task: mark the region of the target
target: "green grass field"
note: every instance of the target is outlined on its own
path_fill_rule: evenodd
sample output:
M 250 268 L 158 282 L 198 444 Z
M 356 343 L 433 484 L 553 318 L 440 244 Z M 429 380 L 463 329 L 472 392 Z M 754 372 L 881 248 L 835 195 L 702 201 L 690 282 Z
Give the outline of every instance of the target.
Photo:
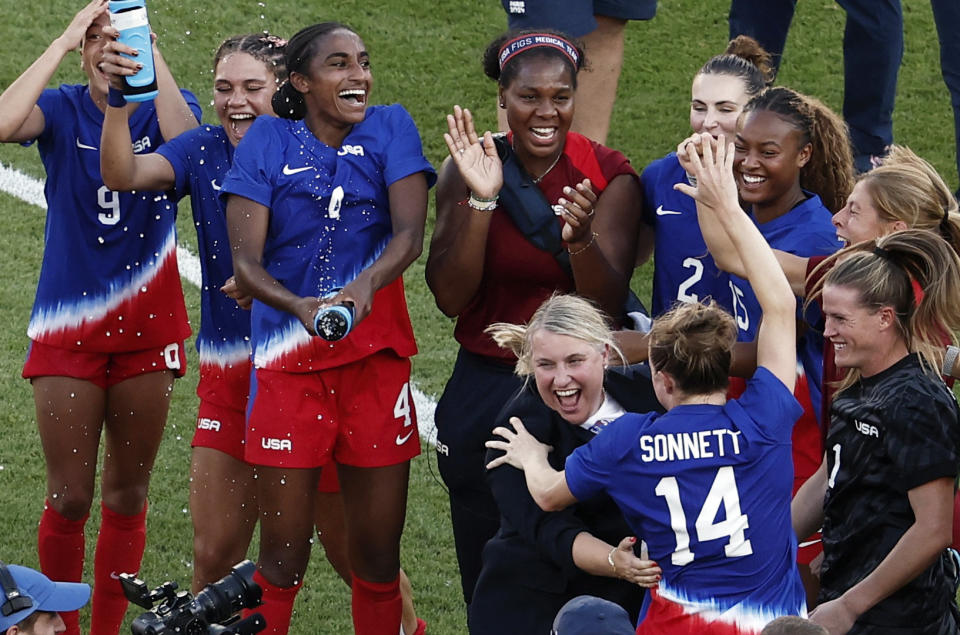
M 205 121 L 212 121 L 210 59 L 220 39 L 236 33 L 265 30 L 287 37 L 306 24 L 332 19 L 352 25 L 363 37 L 372 57 L 375 81 L 373 103 L 401 102 L 408 108 L 419 126 L 428 158 L 438 166 L 444 157 L 444 116 L 456 102 L 473 109 L 481 126 L 495 126 L 495 85 L 483 77 L 478 62 L 485 43 L 505 27 L 505 17 L 497 0 L 415 2 L 411 0 L 331 0 L 320 4 L 287 0 L 234 0 L 230 2 L 150 0 L 151 19 L 166 59 L 182 85 L 192 90 L 207 107 Z M 0 436 L 0 560 L 36 565 L 36 525 L 44 493 L 44 467 L 37 436 L 30 386 L 18 376 L 28 342 L 25 333 L 40 263 L 44 220 L 42 210 L 10 195 L 0 193 L 0 325 Z M 689 83 L 700 64 L 725 46 L 727 0 L 662 0 L 655 21 L 629 25 L 625 67 L 608 145 L 626 152 L 638 169 L 673 148 L 688 132 Z M 414 460 L 402 562 L 414 584 L 418 609 L 435 635 L 466 632 L 444 491 L 431 451 Z M 140 576 L 153 584 L 172 579 L 187 587 L 191 576 L 191 528 L 187 510 L 189 447 L 196 407 L 196 358 L 192 355 L 190 373 L 177 385 L 166 433 L 152 480 L 148 546 Z M 936 36 L 928 1 L 905 0 L 906 46 L 895 119 L 897 141 L 910 146 L 940 169 L 953 189 L 957 186 L 949 97 L 940 77 Z M 839 111 L 842 97 L 842 12 L 832 0 L 807 0 L 800 2 L 778 82 L 817 96 Z M 82 1 L 54 0 L 31 6 L 0 0 L 0 89 L 9 85 L 66 26 Z M 415 381 L 427 394 L 438 396 L 451 368 L 456 348 L 451 336 L 452 322 L 437 310 L 423 280 L 424 255 L 406 275 L 409 303 L 421 351 L 414 361 Z M 349 594 L 317 552 L 299 598 L 292 632 L 299 634 L 350 632 Z M 35 149 L 0 146 L 0 162 L 41 180 L 44 175 Z M 55 82 L 82 82 L 78 54 L 63 63 Z M 185 293 L 193 322 L 198 325 L 199 292 L 185 283 Z M 649 298 L 649 269 L 636 272 L 633 282 L 641 297 Z M 180 217 L 182 242 L 196 243 L 186 206 Z M 87 534 L 94 537 L 97 520 L 92 518 Z M 88 566 L 94 541 L 88 541 Z

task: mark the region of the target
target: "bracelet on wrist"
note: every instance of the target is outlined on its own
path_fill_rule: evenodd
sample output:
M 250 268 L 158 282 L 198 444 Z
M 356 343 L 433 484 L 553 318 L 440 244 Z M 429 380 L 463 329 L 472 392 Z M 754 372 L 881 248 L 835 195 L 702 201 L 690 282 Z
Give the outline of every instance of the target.
M 617 574 L 616 566 L 613 557 L 617 547 L 614 547 L 608 552 L 607 559 L 608 562 L 611 566 L 615 575 Z
M 498 205 L 498 196 L 493 197 L 492 199 L 480 198 L 477 197 L 471 192 L 470 196 L 467 200 L 467 205 L 471 208 L 478 211 L 493 211 Z
M 579 255 L 585 251 L 593 245 L 598 237 L 598 235 L 596 232 L 592 232 L 590 240 L 587 244 L 580 248 L 574 251 L 570 251 L 568 246 L 568 254 L 571 256 Z
M 490 198 L 482 197 L 477 195 L 471 191 L 470 198 L 478 202 L 483 203 L 490 203 L 498 200 L 499 195 L 497 194 Z
M 108 89 L 107 100 L 107 105 L 111 107 L 120 108 L 125 107 L 127 104 L 123 91 L 115 88 L 111 85 Z
M 952 376 L 953 369 L 958 357 L 960 354 L 960 348 L 952 345 L 948 346 L 944 357 L 942 369 L 942 375 L 946 377 Z

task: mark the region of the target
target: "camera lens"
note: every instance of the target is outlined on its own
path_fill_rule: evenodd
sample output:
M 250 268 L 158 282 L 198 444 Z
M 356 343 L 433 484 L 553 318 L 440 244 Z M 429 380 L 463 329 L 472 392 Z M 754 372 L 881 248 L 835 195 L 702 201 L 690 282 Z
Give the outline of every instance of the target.
M 259 586 L 253 582 L 253 577 L 256 567 L 254 563 L 248 560 L 235 566 L 228 575 L 218 581 L 207 586 L 196 595 L 195 602 L 207 623 L 218 623 L 223 622 L 242 609 L 256 606 L 260 604 L 262 592 Z

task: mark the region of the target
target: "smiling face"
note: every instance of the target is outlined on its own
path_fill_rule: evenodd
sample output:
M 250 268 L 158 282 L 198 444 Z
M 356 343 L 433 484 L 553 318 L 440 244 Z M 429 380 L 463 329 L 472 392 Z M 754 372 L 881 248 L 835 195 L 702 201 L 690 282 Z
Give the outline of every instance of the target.
M 775 113 L 764 110 L 750 111 L 742 118 L 740 131 L 736 134 L 734 172 L 742 200 L 748 204 L 774 207 L 779 205 L 783 214 L 798 200 L 803 197 L 800 185 L 800 170 L 810 158 L 811 148 L 810 144 L 801 145 L 801 133 L 792 124 Z
M 215 70 L 214 93 L 214 107 L 232 145 L 236 146 L 242 138 L 256 117 L 260 115 L 272 115 L 271 99 L 277 88 L 275 76 L 269 65 L 247 53 L 235 52 L 221 59 Z
M 879 212 L 875 206 L 868 183 L 864 181 L 858 181 L 855 185 L 844 206 L 833 216 L 832 221 L 837 231 L 837 236 L 847 244 L 851 244 L 880 237 L 897 230 L 906 228 L 906 224 L 901 221 L 894 221 L 890 222 L 882 220 Z
M 695 133 L 708 132 L 716 139 L 722 133 L 729 139 L 735 138 L 738 119 L 749 97 L 746 91 L 746 84 L 743 79 L 731 75 L 715 73 L 700 73 L 694 79 L 691 90 L 690 125 Z
M 873 308 L 863 305 L 859 290 L 849 287 L 826 284 L 821 297 L 825 319 L 824 337 L 833 345 L 837 367 L 859 369 L 862 375 L 870 376 L 886 368 L 889 364 L 883 353 L 888 337 L 895 337 L 896 326 L 891 322 L 895 318 L 892 307 Z
M 565 420 L 578 426 L 599 410 L 603 400 L 603 381 L 607 352 L 581 339 L 540 329 L 532 335 L 532 357 L 535 380 L 539 394 L 546 405 L 557 412 Z
M 352 125 L 363 121 L 373 83 L 369 57 L 363 42 L 357 34 L 345 29 L 338 29 L 324 35 L 314 46 L 313 55 L 308 64 L 306 73 L 291 72 L 290 79 L 296 89 L 303 94 L 307 109 L 306 124 L 320 140 L 333 147 L 338 147 Z
M 102 33 L 104 26 L 110 26 L 109 13 L 103 13 L 87 29 L 81 46 L 81 62 L 82 68 L 88 79 L 91 92 L 106 95 L 109 84 L 109 79 L 97 66 L 101 59 L 102 51 L 108 40 Z
M 509 85 L 500 87 L 500 100 L 505 105 L 508 124 L 514 135 L 513 142 L 519 158 L 530 173 L 539 174 L 554 160 L 562 150 L 574 113 L 574 79 L 567 65 L 560 58 L 529 55 L 518 58 L 515 63 L 520 64 L 519 69 Z

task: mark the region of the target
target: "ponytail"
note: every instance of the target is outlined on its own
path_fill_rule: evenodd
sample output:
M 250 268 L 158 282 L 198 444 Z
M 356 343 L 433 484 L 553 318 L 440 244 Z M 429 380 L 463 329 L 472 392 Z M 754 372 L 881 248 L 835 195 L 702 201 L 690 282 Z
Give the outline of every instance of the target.
M 945 344 L 955 341 L 955 335 L 960 329 L 960 258 L 950 245 L 933 231 L 910 229 L 892 233 L 874 240 L 865 241 L 842 251 L 825 261 L 822 266 L 832 267 L 814 293 L 818 297 L 826 285 L 848 288 L 857 291 L 861 307 L 891 307 L 896 315 L 897 326 L 908 350 L 919 354 L 925 369 L 933 375 L 939 375 Z M 859 379 L 859 371 L 851 369 L 840 386 L 841 391 Z

